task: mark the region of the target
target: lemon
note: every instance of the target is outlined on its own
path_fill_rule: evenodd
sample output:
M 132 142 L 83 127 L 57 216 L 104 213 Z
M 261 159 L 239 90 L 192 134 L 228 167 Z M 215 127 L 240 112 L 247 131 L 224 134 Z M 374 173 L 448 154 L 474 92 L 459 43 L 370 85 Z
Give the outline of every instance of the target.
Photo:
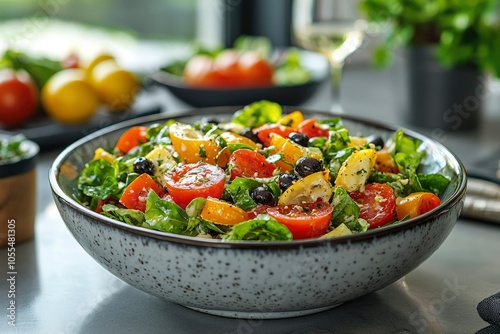
M 91 80 L 93 70 L 98 64 L 104 61 L 111 60 L 115 61 L 115 57 L 112 55 L 108 53 L 99 53 L 94 57 L 86 61 L 88 62 L 81 67 L 83 67 L 85 71 L 85 75 L 87 79 L 87 80 Z
M 41 96 L 42 100 L 42 104 L 47 114 L 54 119 L 62 123 L 71 124 L 77 124 L 84 123 L 94 115 L 99 105 L 99 99 L 97 94 L 91 86 L 85 79 L 84 71 L 80 69 L 65 69 L 54 74 L 43 87 Z
M 111 111 L 121 111 L 129 108 L 133 103 L 139 87 L 139 83 L 134 73 L 131 72 L 122 68 L 113 60 L 104 60 L 95 66 L 91 75 L 91 84 L 97 92 L 102 102 L 106 104 Z

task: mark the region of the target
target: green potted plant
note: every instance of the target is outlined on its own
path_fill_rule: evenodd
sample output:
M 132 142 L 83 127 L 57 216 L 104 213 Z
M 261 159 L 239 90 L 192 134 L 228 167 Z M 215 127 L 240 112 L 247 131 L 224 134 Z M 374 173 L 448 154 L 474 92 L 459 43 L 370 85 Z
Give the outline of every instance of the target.
M 403 59 L 406 63 L 408 122 L 414 125 L 430 128 L 440 128 L 444 130 L 468 129 L 477 127 L 480 120 L 482 102 L 487 95 L 487 75 L 500 76 L 500 26 L 497 21 L 498 0 L 360 0 L 361 9 L 371 23 L 379 26 L 384 33 L 382 43 L 375 49 L 374 60 L 377 65 L 386 65 L 392 62 L 394 51 L 397 47 L 402 47 Z

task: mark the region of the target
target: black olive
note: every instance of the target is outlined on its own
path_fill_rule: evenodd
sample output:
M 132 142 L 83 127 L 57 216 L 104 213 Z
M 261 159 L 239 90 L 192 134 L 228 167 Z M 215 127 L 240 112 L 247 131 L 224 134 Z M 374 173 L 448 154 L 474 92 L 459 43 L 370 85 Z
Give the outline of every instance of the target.
M 260 186 L 253 189 L 250 194 L 253 200 L 258 203 L 265 205 L 270 205 L 270 206 L 274 205 L 275 199 L 273 193 L 270 191 L 261 186 Z
M 300 133 L 296 132 L 292 132 L 288 137 L 289 139 L 295 143 L 304 147 L 307 147 L 309 142 L 309 138 L 307 135 Z
M 323 166 L 322 162 L 316 159 L 308 157 L 302 157 L 297 161 L 296 165 L 295 170 L 299 176 L 304 177 L 309 175 L 323 170 Z
M 241 135 L 248 138 L 254 142 L 257 143 L 261 143 L 260 139 L 258 137 L 251 129 L 247 128 L 248 129 L 244 129 L 241 133 Z
M 371 135 L 367 137 L 366 138 L 367 142 L 371 144 L 374 144 L 376 148 L 377 147 L 383 148 L 385 144 L 383 139 L 379 136 L 377 135 Z
M 278 179 L 278 184 L 281 190 L 284 191 L 288 188 L 296 181 L 300 178 L 294 174 L 284 173 L 285 174 L 281 174 Z
M 141 174 L 145 173 L 151 175 L 155 174 L 154 173 L 155 167 L 154 163 L 150 160 L 144 157 L 140 157 L 135 160 L 133 167 L 134 165 L 134 172 Z

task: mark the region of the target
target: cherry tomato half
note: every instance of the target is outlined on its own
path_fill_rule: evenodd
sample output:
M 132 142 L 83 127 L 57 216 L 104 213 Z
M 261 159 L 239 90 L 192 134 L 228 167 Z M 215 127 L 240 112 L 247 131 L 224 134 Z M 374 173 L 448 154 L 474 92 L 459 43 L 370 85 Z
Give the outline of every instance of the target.
M 311 118 L 303 121 L 298 125 L 298 131 L 303 134 L 310 138 L 318 137 L 322 137 L 329 138 L 329 130 L 322 127 L 321 126 L 315 119 Z
M 154 181 L 150 175 L 144 173 L 139 176 L 126 187 L 120 199 L 120 203 L 129 209 L 139 210 L 144 212 L 146 208 L 146 203 L 149 192 L 152 190 L 161 197 L 165 195 L 162 187 Z
M 258 52 L 252 51 L 248 51 L 241 54 L 238 62 L 241 79 L 241 85 L 251 87 L 260 87 L 271 86 L 273 83 L 273 74 L 274 70 L 270 63 L 261 56 Z
M 202 162 L 183 165 L 176 168 L 166 176 L 166 186 L 170 195 L 175 203 L 184 208 L 194 199 L 200 197 L 206 198 L 211 197 L 219 199 L 222 195 L 225 181 L 225 173 L 223 169 L 217 166 Z
M 356 201 L 361 206 L 359 217 L 365 219 L 369 224 L 371 228 L 378 227 L 389 223 L 393 221 L 396 213 L 396 199 L 392 188 L 387 185 L 378 183 L 371 183 L 366 185 L 363 191 L 350 192 L 350 197 Z
M 407 216 L 410 218 L 414 218 L 431 210 L 440 205 L 440 198 L 434 194 L 429 192 L 417 192 L 409 195 L 404 198 L 400 201 L 396 207 L 397 215 L 398 219 L 400 220 Z
M 220 74 L 214 69 L 214 65 L 213 60 L 211 57 L 204 55 L 197 55 L 190 59 L 186 65 L 183 72 L 183 77 L 187 84 L 196 87 L 207 87 L 216 86 L 221 80 Z
M 320 202 L 311 203 L 280 206 L 271 207 L 266 210 L 267 214 L 275 219 L 280 223 L 286 226 L 292 234 L 294 240 L 319 237 L 325 233 L 330 225 L 330 221 L 333 210 L 331 205 L 329 203 L 318 201 Z
M 227 202 L 209 197 L 206 201 L 204 206 L 200 214 L 200 217 L 208 221 L 221 225 L 227 225 L 232 226 L 248 220 L 250 215 L 247 212 L 236 206 Z
M 123 153 L 127 153 L 133 148 L 147 141 L 146 138 L 146 134 L 147 128 L 143 126 L 135 126 L 130 128 L 122 134 L 118 141 L 117 140 L 116 148 Z
M 237 177 L 248 177 L 267 178 L 272 176 L 276 168 L 274 164 L 269 163 L 263 155 L 258 152 L 247 149 L 238 149 L 232 153 L 229 159 L 229 163 L 228 163 L 231 167 L 231 172 L 230 179 L 232 180 Z
M 8 127 L 15 127 L 30 119 L 35 114 L 38 103 L 38 95 L 36 87 L 32 79 L 27 73 L 22 71 L 16 72 L 10 69 L 5 69 L 0 71 L 0 124 L 5 125 Z
M 287 138 L 291 133 L 295 131 L 294 129 L 288 126 L 281 125 L 277 124 L 265 124 L 261 126 L 254 129 L 253 131 L 257 136 L 264 146 L 271 146 L 271 132 L 279 135 L 282 137 Z

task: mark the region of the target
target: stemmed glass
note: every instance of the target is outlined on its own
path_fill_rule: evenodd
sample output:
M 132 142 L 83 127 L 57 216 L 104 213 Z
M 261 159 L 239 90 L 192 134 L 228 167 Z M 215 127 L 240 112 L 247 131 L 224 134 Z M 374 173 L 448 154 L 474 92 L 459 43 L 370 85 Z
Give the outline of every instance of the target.
M 363 39 L 363 31 L 367 23 L 360 18 L 358 8 L 358 1 L 354 0 L 294 0 L 292 10 L 292 37 L 295 44 L 306 49 L 321 53 L 327 58 L 330 65 L 331 75 L 332 97 L 333 102 L 331 110 L 335 112 L 343 112 L 340 99 L 340 87 L 343 68 L 346 58 L 361 46 Z

